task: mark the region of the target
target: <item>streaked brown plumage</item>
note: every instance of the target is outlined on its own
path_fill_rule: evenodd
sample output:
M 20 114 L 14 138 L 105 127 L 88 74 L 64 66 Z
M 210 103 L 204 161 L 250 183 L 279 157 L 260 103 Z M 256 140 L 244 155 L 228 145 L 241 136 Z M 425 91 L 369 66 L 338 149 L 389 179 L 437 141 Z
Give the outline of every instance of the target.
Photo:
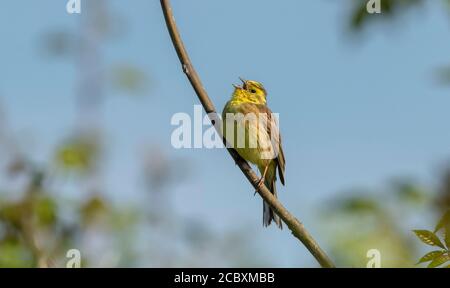
M 278 124 L 270 109 L 266 105 L 266 99 L 267 93 L 261 83 L 254 81 L 243 81 L 242 87 L 236 85 L 232 98 L 225 106 L 223 112 L 223 134 L 227 140 L 245 160 L 257 165 L 262 176 L 262 180 L 266 186 L 276 197 L 277 195 L 276 187 L 277 171 L 281 182 L 284 186 L 285 182 L 284 172 L 285 170 L 285 159 L 282 147 Z M 270 225 L 273 220 L 282 229 L 282 223 L 280 219 L 266 202 L 263 202 L 263 222 L 264 226 Z M 233 126 L 234 130 L 233 134 L 227 132 L 228 126 Z M 235 116 L 240 114 L 245 116 L 243 119 Z M 240 142 L 239 139 L 245 139 L 245 141 Z M 248 117 L 256 114 L 257 117 Z

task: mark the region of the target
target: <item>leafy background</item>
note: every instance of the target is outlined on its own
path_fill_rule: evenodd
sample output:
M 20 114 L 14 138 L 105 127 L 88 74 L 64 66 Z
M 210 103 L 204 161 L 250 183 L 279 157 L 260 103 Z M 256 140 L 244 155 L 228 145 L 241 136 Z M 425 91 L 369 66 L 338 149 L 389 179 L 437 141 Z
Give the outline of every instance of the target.
M 0 78 L 0 267 L 65 267 L 67 249 L 80 249 L 84 267 L 276 266 L 281 267 L 310 267 L 318 264 L 286 231 L 262 228 L 260 201 L 224 151 L 203 149 L 175 150 L 170 144 L 170 117 L 177 112 L 193 113 L 194 95 L 181 72 L 165 28 L 158 1 L 82 1 L 82 15 L 67 15 L 64 1 L 48 0 L 38 1 L 6 0 L 0 11 L 0 32 L 2 36 Z M 416 267 L 445 266 L 448 259 L 448 220 L 450 193 L 448 87 L 450 80 L 448 30 L 449 12 L 448 1 L 382 0 L 382 15 L 370 15 L 364 12 L 366 1 L 286 1 L 282 6 L 269 1 L 173 1 L 174 11 L 193 60 L 218 108 L 225 103 L 238 76 L 261 80 L 269 90 L 269 102 L 274 111 L 279 111 L 287 158 L 287 187 L 279 188 L 281 199 L 317 238 L 339 266 L 366 267 L 368 249 L 379 249 L 382 267 Z

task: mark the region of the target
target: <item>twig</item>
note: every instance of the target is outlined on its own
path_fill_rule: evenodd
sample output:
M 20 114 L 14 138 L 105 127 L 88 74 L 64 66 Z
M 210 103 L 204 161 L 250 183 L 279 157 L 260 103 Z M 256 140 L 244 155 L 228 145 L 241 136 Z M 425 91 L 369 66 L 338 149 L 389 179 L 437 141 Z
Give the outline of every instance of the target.
M 300 240 L 317 260 L 321 266 L 329 268 L 334 267 L 333 263 L 305 228 L 302 223 L 293 216 L 273 195 L 263 184 L 258 187 L 259 182 L 259 178 L 253 171 L 248 163 L 232 148 L 228 148 L 229 153 L 249 181 L 261 196 L 273 209 L 286 224 L 294 236 Z M 182 66 L 183 71 L 189 80 L 199 99 L 206 112 L 210 115 L 216 113 L 216 110 L 201 82 L 200 78 L 194 68 L 190 60 L 180 35 L 178 31 L 169 0 L 160 0 L 166 23 L 170 36 Z M 214 124 L 219 135 L 222 134 Z M 216 120 L 211 118 L 211 121 Z

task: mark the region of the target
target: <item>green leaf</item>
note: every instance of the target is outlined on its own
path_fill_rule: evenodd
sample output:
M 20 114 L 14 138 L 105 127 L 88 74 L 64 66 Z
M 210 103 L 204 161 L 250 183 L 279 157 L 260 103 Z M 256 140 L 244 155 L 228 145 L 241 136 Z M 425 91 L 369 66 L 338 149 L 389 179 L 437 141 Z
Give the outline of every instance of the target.
M 436 233 L 438 231 L 445 227 L 450 227 L 450 210 L 448 210 L 439 221 L 435 228 L 434 232 Z
M 447 249 L 450 249 L 450 227 L 446 227 L 444 234 L 445 234 L 444 237 L 444 241 L 447 247 Z
M 58 149 L 55 156 L 55 162 L 58 168 L 60 168 L 68 172 L 87 172 L 94 167 L 99 158 L 100 150 L 100 144 L 95 135 L 85 134 L 80 134 L 72 137 L 65 141 Z
M 426 230 L 413 230 L 413 231 L 422 242 L 428 245 L 433 246 L 437 246 L 442 248 L 445 249 L 445 247 L 440 240 L 433 232 Z
M 428 266 L 428 268 L 434 268 L 439 266 L 449 261 L 450 261 L 450 257 L 449 252 L 446 252 L 441 255 L 436 257 Z
M 416 265 L 421 263 L 428 262 L 433 260 L 437 257 L 445 253 L 447 251 L 443 250 L 438 250 L 427 253 L 423 256 Z

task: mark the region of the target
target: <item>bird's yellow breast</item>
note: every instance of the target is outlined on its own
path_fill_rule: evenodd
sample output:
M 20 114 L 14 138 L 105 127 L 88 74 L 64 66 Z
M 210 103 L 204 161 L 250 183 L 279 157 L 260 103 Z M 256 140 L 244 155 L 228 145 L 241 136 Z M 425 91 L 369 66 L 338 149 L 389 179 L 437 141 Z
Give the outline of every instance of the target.
M 263 159 L 261 156 L 262 151 L 271 148 L 271 143 L 270 136 L 267 132 L 266 127 L 259 122 L 259 114 L 257 109 L 250 109 L 255 104 L 251 104 L 245 99 L 236 99 L 234 98 L 225 105 L 223 112 L 223 135 L 228 142 L 238 153 L 241 157 L 250 162 L 259 166 L 265 166 L 270 159 Z
M 236 88 L 232 96 L 231 103 L 233 105 L 239 105 L 245 103 L 249 103 L 265 105 L 266 103 L 265 95 L 265 91 L 259 90 L 255 87 L 255 93 L 252 93 L 244 89 L 240 88 Z

